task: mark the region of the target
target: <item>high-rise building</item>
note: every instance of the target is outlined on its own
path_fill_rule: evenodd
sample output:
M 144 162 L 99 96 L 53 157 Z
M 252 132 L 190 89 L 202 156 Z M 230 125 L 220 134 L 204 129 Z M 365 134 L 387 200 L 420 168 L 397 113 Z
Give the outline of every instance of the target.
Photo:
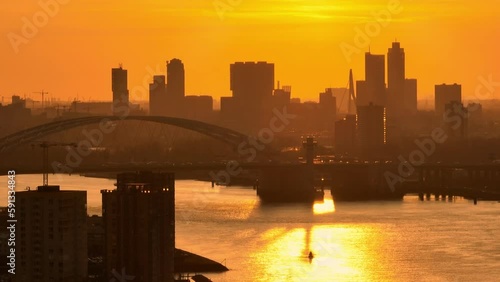
M 221 99 L 221 113 L 225 123 L 228 121 L 238 126 L 231 128 L 250 134 L 254 134 L 264 126 L 268 122 L 272 115 L 274 82 L 274 64 L 263 62 L 237 62 L 230 65 L 230 88 L 233 97 Z
M 340 120 L 335 122 L 335 152 L 339 154 L 348 155 L 354 155 L 356 148 L 356 115 L 347 115 L 346 117 Z
M 451 85 L 443 84 L 439 85 L 435 85 L 435 111 L 437 115 L 441 117 L 445 110 L 445 105 L 451 102 L 457 102 L 462 103 L 461 90 L 461 85 L 455 83 L 455 84 Z
M 127 70 L 123 69 L 121 65 L 119 66 L 121 67 L 112 69 L 112 81 L 113 103 L 113 115 L 127 115 L 129 112 L 129 92 L 127 84 L 128 82 L 127 74 Z
M 366 81 L 362 80 L 363 81 L 356 81 L 356 105 L 359 106 L 364 106 L 368 105 L 372 102 L 372 98 L 369 95 L 369 94 Z
M 117 190 L 102 190 L 103 215 L 105 234 L 105 269 L 108 279 L 116 278 L 114 274 L 119 273 L 123 270 L 136 281 L 151 282 L 166 282 L 174 281 L 175 219 L 175 180 L 173 174 L 165 173 L 141 172 L 137 173 L 122 173 L 117 176 Z
M 157 116 L 166 114 L 167 102 L 166 88 L 165 79 L 165 75 L 155 75 L 153 78 L 153 83 L 149 83 L 149 109 L 150 115 Z
M 18 260 L 15 281 L 22 282 L 52 282 L 56 281 L 73 282 L 81 282 L 88 281 L 87 272 L 88 259 L 87 254 L 87 230 L 86 191 L 61 191 L 59 186 L 39 186 L 37 190 L 20 192 L 16 193 L 19 219 L 17 225 L 18 235 L 16 245 L 16 256 Z
M 167 63 L 167 93 L 169 97 L 173 97 L 178 98 L 185 96 L 185 76 L 184 65 L 181 60 L 175 58 L 168 62 Z
M 330 132 L 334 131 L 335 122 L 337 113 L 337 106 L 336 99 L 331 88 L 328 88 L 323 92 L 319 94 L 319 108 L 320 112 L 318 113 L 320 116 L 320 120 L 322 124 L 322 129 Z
M 405 89 L 405 54 L 404 49 L 400 47 L 400 42 L 392 42 L 392 48 L 389 48 L 387 58 L 388 76 L 387 103 L 387 107 L 388 115 L 392 115 L 399 116 L 404 113 L 403 107 L 405 95 L 404 93 Z
M 372 104 L 365 106 L 357 106 L 357 133 L 360 149 L 365 153 L 369 154 L 386 144 L 387 131 L 386 128 L 386 112 L 384 107 Z
M 368 52 L 365 55 L 365 73 L 366 89 L 368 97 L 368 101 L 376 105 L 386 107 L 386 98 L 385 75 L 385 55 L 375 55 Z M 360 106 L 367 106 L 362 104 L 357 104 Z
M 417 112 L 417 79 L 405 79 L 404 86 L 404 92 L 403 103 L 402 103 L 404 110 L 404 114 L 413 114 Z
M 236 99 L 241 99 L 252 104 L 259 104 L 264 102 L 272 96 L 274 88 L 274 65 L 266 62 L 238 62 L 230 65 L 230 88 L 233 94 Z

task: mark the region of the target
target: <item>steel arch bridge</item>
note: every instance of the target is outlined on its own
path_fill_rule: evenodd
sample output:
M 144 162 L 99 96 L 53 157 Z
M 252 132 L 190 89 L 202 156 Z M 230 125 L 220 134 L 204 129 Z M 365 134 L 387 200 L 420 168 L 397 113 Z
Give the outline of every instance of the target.
M 15 147 L 29 143 L 49 135 L 82 126 L 93 124 L 103 123 L 126 120 L 145 121 L 170 125 L 197 132 L 216 139 L 231 145 L 237 146 L 243 142 L 248 142 L 248 136 L 233 130 L 210 124 L 204 122 L 180 118 L 157 116 L 129 116 L 125 117 L 115 116 L 91 116 L 86 117 L 62 120 L 52 122 L 27 129 L 18 132 L 7 136 L 0 139 L 0 153 L 6 152 Z

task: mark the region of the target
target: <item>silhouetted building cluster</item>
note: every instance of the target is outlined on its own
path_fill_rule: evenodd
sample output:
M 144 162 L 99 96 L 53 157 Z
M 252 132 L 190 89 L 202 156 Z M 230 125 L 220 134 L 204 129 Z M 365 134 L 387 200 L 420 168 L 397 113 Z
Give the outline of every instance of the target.
M 417 109 L 417 83 L 416 79 L 407 79 L 405 71 L 405 53 L 399 42 L 394 42 L 388 52 L 387 59 L 387 86 L 386 88 L 385 69 L 385 56 L 372 54 L 368 51 L 365 55 L 365 81 L 356 81 L 357 95 L 357 106 L 366 106 L 372 103 L 378 106 L 382 106 L 386 108 L 389 117 L 398 117 L 416 113 Z
M 167 62 L 167 76 L 161 75 L 155 75 L 152 82 L 149 86 L 149 109 L 150 115 L 175 117 L 192 119 L 197 120 L 204 120 L 211 119 L 213 114 L 213 97 L 205 95 L 185 95 L 185 74 L 184 65 L 180 59 L 173 59 Z

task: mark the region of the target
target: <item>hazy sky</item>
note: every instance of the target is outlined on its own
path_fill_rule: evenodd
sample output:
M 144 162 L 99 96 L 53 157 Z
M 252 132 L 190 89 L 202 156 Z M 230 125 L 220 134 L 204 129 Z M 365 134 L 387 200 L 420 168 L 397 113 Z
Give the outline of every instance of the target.
M 419 99 L 432 95 L 435 83 L 463 83 L 464 97 L 471 96 L 478 82 L 477 76 L 493 75 L 493 80 L 500 81 L 499 49 L 500 35 L 500 0 L 472 1 L 468 0 L 444 1 L 350 0 L 191 0 L 187 1 L 157 0 L 130 1 L 98 0 L 49 0 L 33 1 L 21 0 L 3 2 L 0 47 L 2 57 L 0 71 L 0 90 L 2 96 L 8 97 L 15 94 L 41 98 L 31 92 L 45 90 L 50 92 L 51 96 L 67 100 L 78 96 L 80 100 L 111 100 L 111 69 L 121 63 L 129 72 L 129 86 L 132 100 L 147 99 L 147 83 L 152 79 L 147 69 L 164 74 L 166 60 L 179 57 L 185 64 L 187 94 L 208 94 L 216 97 L 229 96 L 229 64 L 236 61 L 266 61 L 275 63 L 276 80 L 280 80 L 282 85 L 292 85 L 292 96 L 314 100 L 325 87 L 346 87 L 349 68 L 353 68 L 355 79 L 364 79 L 364 53 L 370 44 L 372 53 L 385 55 L 395 37 L 406 50 L 406 77 L 419 79 Z M 369 29 L 368 42 L 354 41 L 358 30 L 364 30 Z M 51 3 L 56 9 L 48 15 L 38 3 Z M 349 46 L 359 51 L 348 56 L 344 55 L 341 46 Z M 390 14 L 391 20 L 376 21 L 376 13 Z M 33 23 L 37 31 L 26 27 Z M 500 92 L 491 97 L 500 98 Z

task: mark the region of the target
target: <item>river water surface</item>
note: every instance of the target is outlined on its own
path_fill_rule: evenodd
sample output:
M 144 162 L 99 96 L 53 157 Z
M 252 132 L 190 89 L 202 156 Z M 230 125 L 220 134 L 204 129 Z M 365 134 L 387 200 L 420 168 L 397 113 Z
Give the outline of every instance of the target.
M 205 274 L 214 281 L 500 281 L 500 202 L 481 202 L 476 206 L 470 201 L 459 199 L 452 201 L 433 200 L 420 202 L 417 197 L 405 197 L 404 201 L 356 203 L 336 203 L 328 196 L 325 202 L 312 205 L 291 204 L 283 205 L 261 205 L 253 190 L 240 187 L 211 187 L 210 183 L 186 180 L 176 181 L 176 247 L 222 262 L 231 270 L 220 274 Z M 88 214 L 101 214 L 101 189 L 115 189 L 113 180 L 74 176 L 50 176 L 50 184 L 59 184 L 63 190 L 86 190 L 88 199 Z M 34 189 L 42 180 L 41 175 L 17 175 L 17 191 L 23 191 L 27 185 Z M 0 194 L 0 200 L 5 207 L 7 193 Z M 7 188 L 7 176 L 1 176 L 1 180 Z M 310 261 L 308 255 L 311 250 L 315 257 Z

